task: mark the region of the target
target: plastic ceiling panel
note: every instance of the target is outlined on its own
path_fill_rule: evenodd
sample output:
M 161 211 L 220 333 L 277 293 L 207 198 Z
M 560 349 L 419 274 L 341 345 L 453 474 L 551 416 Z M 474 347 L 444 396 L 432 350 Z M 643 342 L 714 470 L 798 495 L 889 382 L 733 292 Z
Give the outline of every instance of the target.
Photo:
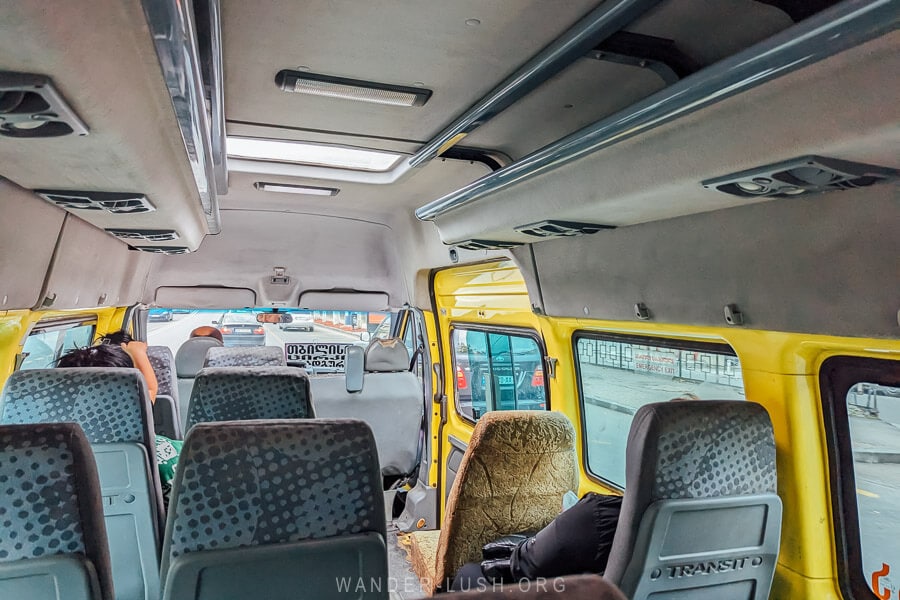
M 0 310 L 27 309 L 36 305 L 40 299 L 40 294 L 66 214 L 63 210 L 56 208 L 31 193 L 0 177 L 0 204 L 4 215 L 0 222 Z

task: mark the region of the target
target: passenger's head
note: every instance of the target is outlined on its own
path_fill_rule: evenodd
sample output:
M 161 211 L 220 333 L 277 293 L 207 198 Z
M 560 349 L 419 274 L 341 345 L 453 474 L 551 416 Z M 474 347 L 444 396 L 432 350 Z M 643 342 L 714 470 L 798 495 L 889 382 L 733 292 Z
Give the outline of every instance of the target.
M 199 337 L 210 337 L 216 339 L 221 342 L 225 342 L 224 341 L 222 334 L 219 330 L 211 326 L 201 326 L 194 329 L 190 334 L 190 338 Z
M 118 347 L 121 344 L 127 344 L 133 340 L 132 336 L 127 331 L 122 330 L 111 333 L 109 333 L 100 338 L 100 343 L 105 344 L 110 344 Z
M 128 354 L 119 345 L 105 344 L 83 348 L 76 348 L 59 358 L 55 366 L 64 368 L 77 367 L 134 367 L 134 363 Z

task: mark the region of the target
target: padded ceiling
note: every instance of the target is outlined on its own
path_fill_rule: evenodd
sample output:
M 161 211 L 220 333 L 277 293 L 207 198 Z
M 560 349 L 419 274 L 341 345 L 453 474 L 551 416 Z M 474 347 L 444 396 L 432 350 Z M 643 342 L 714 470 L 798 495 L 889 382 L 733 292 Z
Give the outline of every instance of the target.
M 265 123 L 327 131 L 423 141 L 428 140 L 531 57 L 555 39 L 597 4 L 596 0 L 572 0 L 549 2 L 538 0 L 460 0 L 435 2 L 332 0 L 248 2 L 244 0 L 223 1 L 223 27 L 227 120 Z M 420 81 L 435 93 L 424 107 L 401 108 L 286 93 L 277 88 L 273 80 L 279 70 L 304 66 L 316 73 L 408 86 Z M 468 19 L 480 20 L 480 26 L 466 25 Z
M 898 97 L 897 74 L 900 70 L 900 32 L 894 32 L 878 39 L 701 110 L 663 126 L 588 155 L 549 172 L 500 191 L 439 217 L 436 222 L 446 243 L 475 239 L 535 241 L 533 237 L 514 233 L 514 227 L 551 218 L 623 226 L 712 211 L 761 201 L 755 198 L 740 198 L 701 187 L 703 180 L 811 154 L 815 154 L 900 169 L 900 104 L 885 99 Z
M 0 2 L 0 69 L 47 75 L 89 128 L 90 135 L 39 139 L 14 139 L 0 136 L 0 174 L 24 188 L 137 192 L 147 195 L 158 211 L 140 215 L 118 216 L 102 211 L 82 211 L 74 213 L 99 227 L 177 228 L 182 238 L 177 244 L 196 248 L 206 230 L 199 199 L 177 123 L 139 0 L 92 0 L 88 2 Z
M 309 290 L 350 289 L 388 293 L 393 307 L 408 301 L 409 294 L 403 278 L 399 254 L 390 228 L 382 224 L 355 219 L 269 210 L 222 209 L 223 234 L 208 236 L 198 251 L 187 255 L 159 257 L 145 289 L 145 301 L 153 302 L 158 287 L 213 286 L 255 289 L 257 305 L 265 306 L 275 302 L 296 307 L 301 292 Z M 273 285 L 270 281 L 274 267 L 284 267 L 291 280 L 288 285 Z

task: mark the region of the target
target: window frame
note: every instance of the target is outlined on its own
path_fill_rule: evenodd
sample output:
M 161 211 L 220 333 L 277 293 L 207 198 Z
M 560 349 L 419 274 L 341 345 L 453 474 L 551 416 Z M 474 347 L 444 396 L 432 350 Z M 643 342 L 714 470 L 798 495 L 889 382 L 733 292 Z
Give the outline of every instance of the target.
M 586 432 L 587 428 L 584 391 L 580 357 L 578 351 L 578 344 L 581 339 L 586 339 L 642 345 L 649 345 L 668 349 L 715 353 L 737 358 L 740 365 L 740 358 L 732 347 L 725 342 L 700 341 L 661 337 L 601 332 L 581 329 L 573 332 L 572 337 L 572 351 L 578 396 L 579 418 L 581 430 L 581 449 L 584 471 L 589 480 L 614 490 L 624 492 L 624 485 L 620 485 L 593 472 L 590 467 L 588 443 Z M 743 375 L 743 365 L 740 371 Z
M 487 325 L 473 323 L 461 322 L 459 323 L 451 323 L 448 328 L 450 352 L 451 356 L 452 380 L 456 382 L 457 360 L 457 354 L 454 341 L 454 331 L 460 330 L 499 334 L 530 338 L 535 341 L 539 351 L 541 366 L 544 373 L 544 385 L 545 411 L 552 411 L 546 364 L 547 353 L 543 340 L 538 331 L 529 328 L 509 326 Z M 461 412 L 458 401 L 458 394 L 454 392 L 454 409 L 458 416 L 468 423 L 474 426 L 478 421 Z M 458 391 L 454 382 L 454 391 Z
M 827 357 L 820 366 L 818 376 L 826 443 L 832 518 L 836 556 L 836 568 L 840 590 L 844 597 L 859 600 L 877 600 L 877 596 L 869 589 L 863 567 L 858 505 L 856 499 L 856 485 L 851 436 L 846 400 L 851 388 L 861 382 L 900 387 L 900 361 L 847 355 Z
M 58 318 L 54 318 L 36 322 L 22 339 L 22 350 L 17 354 L 16 363 L 14 367 L 15 371 L 21 370 L 22 366 L 27 358 L 24 354 L 27 341 L 33 335 L 55 331 L 59 331 L 61 335 L 57 339 L 56 346 L 53 350 L 54 357 L 50 365 L 54 365 L 62 355 L 62 347 L 68 330 L 83 326 L 91 326 L 90 340 L 91 344 L 96 340 L 98 323 L 97 315 L 85 315 L 81 316 L 69 316 Z

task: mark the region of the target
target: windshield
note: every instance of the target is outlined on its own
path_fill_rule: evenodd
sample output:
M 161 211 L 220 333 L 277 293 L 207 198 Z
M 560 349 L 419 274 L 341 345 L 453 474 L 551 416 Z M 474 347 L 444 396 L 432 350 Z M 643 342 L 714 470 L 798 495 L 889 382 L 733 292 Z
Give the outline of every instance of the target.
M 156 308 L 151 310 L 150 316 L 165 314 L 172 317 L 169 321 L 150 317 L 148 325 L 148 344 L 169 347 L 174 354 L 195 328 L 209 326 L 217 329 L 222 336 L 225 346 L 272 346 L 280 348 L 285 354 L 288 364 L 305 367 L 314 373 L 343 373 L 345 348 L 352 345 L 366 346 L 370 338 L 380 337 L 385 338 L 390 336 L 391 314 L 386 312 L 361 312 L 355 311 L 280 309 L 278 313 L 289 313 L 292 321 L 283 323 L 258 323 L 256 315 L 261 312 L 271 313 L 271 310 L 251 309 L 236 310 L 214 309 L 195 310 L 172 308 Z

